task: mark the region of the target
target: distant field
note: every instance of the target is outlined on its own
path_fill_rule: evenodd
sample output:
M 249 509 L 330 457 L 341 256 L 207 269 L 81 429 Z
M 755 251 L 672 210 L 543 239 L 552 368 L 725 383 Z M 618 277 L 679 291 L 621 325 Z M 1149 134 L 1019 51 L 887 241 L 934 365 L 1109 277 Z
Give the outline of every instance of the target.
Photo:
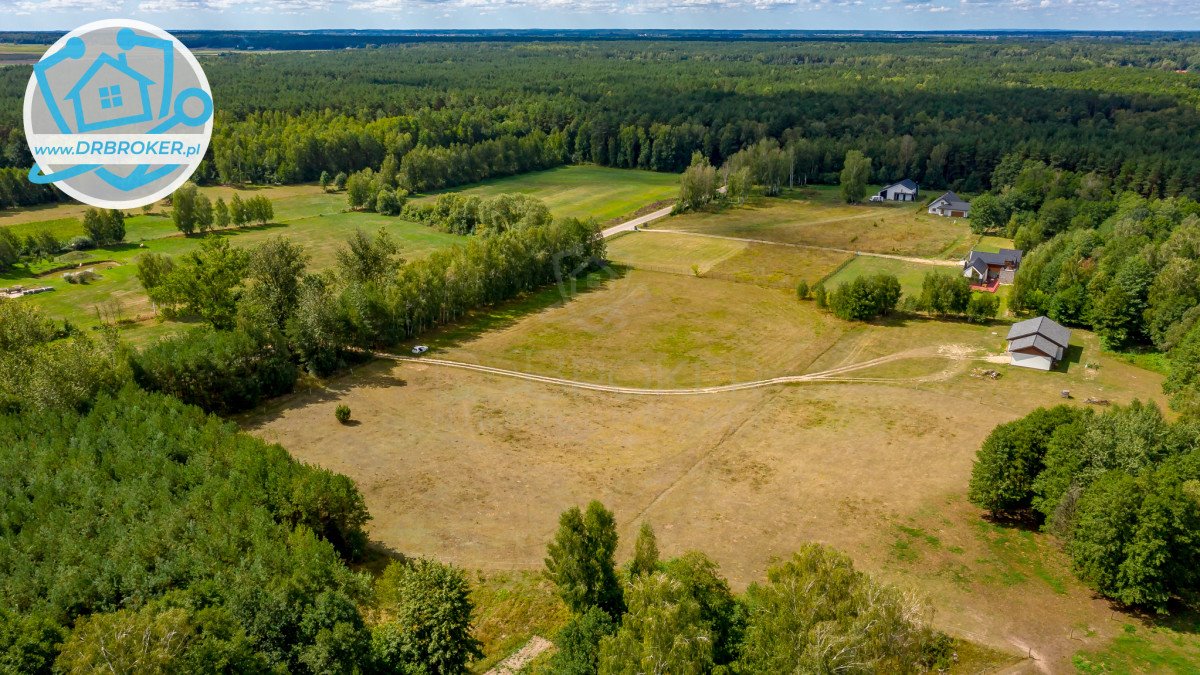
M 56 291 L 22 299 L 58 319 L 68 319 L 84 328 L 100 324 L 101 320 L 125 321 L 124 336 L 136 344 L 186 326 L 175 322 L 158 323 L 153 316 L 153 308 L 137 280 L 134 260 L 146 251 L 178 256 L 198 247 L 202 239 L 181 237 L 169 217 L 158 212 L 154 215 L 138 215 L 127 218 L 127 244 L 60 256 L 56 263 L 39 263 L 34 272 L 56 265 L 79 263 L 100 273 L 100 279 L 85 285 L 66 284 L 59 272 L 35 278 L 20 270 L 0 274 L 0 285 L 49 285 Z M 228 236 L 236 246 L 253 246 L 275 236 L 284 236 L 304 246 L 311 256 L 310 268 L 319 270 L 333 265 L 335 252 L 356 229 L 373 232 L 382 227 L 394 237 L 405 259 L 419 258 L 436 249 L 463 241 L 462 237 L 441 232 L 424 225 L 371 213 L 343 212 L 345 195 L 325 194 L 313 185 L 260 189 L 273 199 L 277 223 L 221 231 L 215 236 Z M 50 225 L 63 239 L 83 233 L 77 219 L 67 216 L 51 221 L 21 223 L 9 226 L 18 232 L 31 231 Z M 214 200 L 217 196 L 232 197 L 234 189 L 221 187 L 203 190 Z M 83 207 L 60 205 L 34 212 L 53 215 Z M 245 197 L 259 192 L 251 190 L 239 192 Z
M 867 276 L 883 273 L 895 275 L 900 281 L 902 290 L 905 295 L 915 296 L 920 294 L 925 274 L 929 272 L 937 272 L 949 275 L 954 274 L 954 269 L 942 266 L 928 265 L 909 261 L 868 256 L 858 256 L 826 281 L 826 286 L 830 289 L 861 276 Z
M 544 201 L 556 217 L 597 218 L 601 223 L 624 218 L 653 203 L 677 198 L 680 177 L 674 174 L 583 165 L 574 165 L 486 181 L 469 187 L 457 188 L 448 191 L 477 195 L 484 198 L 506 193 L 519 193 L 531 195 Z M 433 196 L 425 196 L 421 200 L 432 200 Z
M 665 231 L 629 232 L 610 241 L 608 245 L 609 257 L 614 262 L 640 269 L 690 275 L 792 289 L 803 279 L 811 285 L 823 279 L 850 258 L 850 254 L 780 245 L 762 244 L 670 233 Z
M 50 285 L 56 291 L 21 300 L 44 309 L 50 316 L 88 327 L 99 324 L 102 316 L 127 322 L 125 335 L 135 343 L 169 331 L 180 324 L 157 325 L 152 319 L 153 309 L 135 276 L 134 258 L 146 251 L 177 255 L 198 247 L 200 239 L 180 237 L 163 205 L 156 205 L 150 215 L 133 210 L 127 218 L 126 244 L 60 257 L 58 261 L 35 265 L 32 274 L 67 263 L 94 267 L 102 278 L 87 285 L 68 285 L 58 273 L 38 278 L 19 270 L 0 275 L 0 285 Z M 201 188 L 212 199 L 263 194 L 273 201 L 276 221 L 269 225 L 221 232 L 240 246 L 251 246 L 280 234 L 305 246 L 312 257 L 311 266 L 318 270 L 333 264 L 334 253 L 357 228 L 372 231 L 385 227 L 397 241 L 405 259 L 419 258 L 436 249 L 463 241 L 459 236 L 443 233 L 427 226 L 376 214 L 347 212 L 345 193 L 327 193 L 312 184 L 240 188 L 221 186 Z M 529 193 L 546 200 L 557 216 L 595 217 L 602 220 L 631 213 L 652 202 L 674 196 L 679 178 L 670 174 L 575 166 L 486 182 L 465 190 L 485 196 L 509 192 Z M 63 241 L 84 234 L 80 221 L 87 206 L 66 203 L 0 211 L 0 225 L 23 237 L 46 229 Z
M 898 203 L 847 205 L 839 200 L 836 187 L 809 187 L 785 192 L 784 198 L 759 198 L 742 207 L 710 212 L 689 213 L 660 221 L 654 226 L 662 229 L 681 230 L 790 243 L 796 243 L 855 250 L 923 257 L 957 259 L 964 256 L 974 240 L 966 224 L 957 219 L 949 219 L 928 215 L 920 205 Z

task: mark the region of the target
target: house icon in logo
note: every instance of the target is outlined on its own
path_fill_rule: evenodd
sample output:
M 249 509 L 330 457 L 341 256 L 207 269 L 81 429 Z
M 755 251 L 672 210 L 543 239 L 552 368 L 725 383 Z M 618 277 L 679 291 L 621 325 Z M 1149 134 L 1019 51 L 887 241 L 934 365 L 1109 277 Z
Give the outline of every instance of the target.
M 98 57 L 64 98 L 72 102 L 75 111 L 76 133 L 89 132 L 152 120 L 153 116 L 150 100 L 149 88 L 154 82 L 130 66 L 124 53 L 115 56 L 105 53 Z

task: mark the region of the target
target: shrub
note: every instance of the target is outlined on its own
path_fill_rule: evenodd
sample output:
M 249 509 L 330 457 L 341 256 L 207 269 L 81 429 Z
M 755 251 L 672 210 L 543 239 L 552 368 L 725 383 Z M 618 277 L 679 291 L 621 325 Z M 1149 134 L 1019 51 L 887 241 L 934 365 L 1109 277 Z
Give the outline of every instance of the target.
M 999 298 L 995 295 L 990 293 L 973 293 L 966 307 L 966 316 L 969 321 L 977 323 L 985 323 L 996 317 L 998 313 L 1000 302 Z
M 554 641 L 557 649 L 550 662 L 551 672 L 560 675 L 593 675 L 598 671 L 599 665 L 600 643 L 604 638 L 613 634 L 617 630 L 613 620 L 607 613 L 595 606 L 580 614 L 575 614 L 556 636 Z
M 335 417 L 339 423 L 345 424 L 349 422 L 351 418 L 351 410 L 347 405 L 341 404 L 335 408 Z
M 133 358 L 134 376 L 139 385 L 149 390 L 164 392 L 211 412 L 226 414 L 249 409 L 265 399 L 291 391 L 298 376 L 297 368 L 291 362 L 280 338 L 261 339 L 241 330 L 221 331 L 209 328 L 198 328 L 179 336 L 160 341 Z
M 806 300 L 810 298 L 811 294 L 810 286 L 805 280 L 801 280 L 796 287 L 797 298 L 801 300 Z
M 896 276 L 888 274 L 880 274 L 869 277 L 859 277 L 849 282 L 841 284 L 836 290 L 829 294 L 826 301 L 835 315 L 845 320 L 865 321 L 882 316 L 894 310 L 901 297 L 901 287 Z
M 93 239 L 85 235 L 80 235 L 74 237 L 67 242 L 65 248 L 70 251 L 81 251 L 90 249 L 95 247 L 95 243 Z

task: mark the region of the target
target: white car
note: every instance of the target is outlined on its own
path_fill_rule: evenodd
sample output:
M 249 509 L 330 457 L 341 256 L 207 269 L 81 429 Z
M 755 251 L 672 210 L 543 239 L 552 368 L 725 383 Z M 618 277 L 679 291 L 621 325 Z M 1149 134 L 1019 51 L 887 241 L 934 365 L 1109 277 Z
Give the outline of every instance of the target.
M 417 355 L 422 354 L 428 351 L 428 346 L 422 345 L 417 345 L 411 349 L 412 354 Z
M 880 202 L 885 201 L 883 197 L 879 195 L 874 195 L 870 197 L 869 201 L 872 202 Z

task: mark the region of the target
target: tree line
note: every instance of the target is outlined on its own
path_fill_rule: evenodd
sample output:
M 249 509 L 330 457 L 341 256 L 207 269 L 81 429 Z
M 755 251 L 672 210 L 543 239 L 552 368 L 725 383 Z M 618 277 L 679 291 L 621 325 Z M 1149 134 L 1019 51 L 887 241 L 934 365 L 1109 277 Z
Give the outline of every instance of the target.
M 622 567 L 614 560 L 618 539 L 614 515 L 595 500 L 584 509 L 575 506 L 561 514 L 557 532 L 547 548 L 546 571 L 572 615 L 555 639 L 558 649 L 548 664 L 548 672 L 580 674 L 748 672 L 867 672 L 920 673 L 947 667 L 953 659 L 952 640 L 931 628 L 929 606 L 855 569 L 847 556 L 821 545 L 809 545 L 768 569 L 766 582 L 752 584 L 742 596 L 734 595 L 715 562 L 700 551 L 690 551 L 671 559 L 661 559 L 653 527 L 643 522 L 635 544 L 633 558 Z
M 385 229 L 372 235 L 358 230 L 336 254 L 336 268 L 322 274 L 307 271 L 308 252 L 281 236 L 248 250 L 232 246 L 225 237 L 207 237 L 196 250 L 175 258 L 149 252 L 138 258 L 137 277 L 160 312 L 169 317 L 195 317 L 207 325 L 158 343 L 133 359 L 138 382 L 153 390 L 164 391 L 211 411 L 230 412 L 251 407 L 267 397 L 290 391 L 301 367 L 323 376 L 348 365 L 370 350 L 386 348 L 458 319 L 473 309 L 502 302 L 523 293 L 586 273 L 604 257 L 604 245 L 595 223 L 569 219 L 551 222 L 543 204 L 529 205 L 527 197 L 491 200 L 514 207 L 501 214 L 497 210 L 465 245 L 435 252 L 425 259 L 405 262 Z M 517 216 L 523 205 L 547 217 L 539 220 Z
M 1135 403 L 1101 412 L 1067 406 L 1036 410 L 1023 418 L 996 427 L 979 449 L 972 473 L 968 495 L 971 502 L 995 515 L 1031 518 L 1063 541 L 1076 575 L 1096 591 L 1123 604 L 1167 613 L 1177 600 L 1193 601 L 1200 586 L 1200 544 L 1195 535 L 1200 529 L 1200 432 L 1193 422 L 1167 422 L 1156 405 Z
M 202 183 L 292 183 L 379 166 L 390 156 L 403 168 L 402 188 L 423 191 L 572 161 L 680 173 L 698 150 L 716 167 L 766 139 L 788 150 L 788 181 L 835 183 L 851 149 L 873 159 L 868 180 L 887 182 L 909 177 L 931 188 L 949 187 L 970 193 L 991 189 L 991 174 L 1007 154 L 1086 174 L 1093 172 L 1146 197 L 1200 196 L 1200 159 L 1192 152 L 1200 124 L 1197 95 L 1184 76 L 1162 69 L 1162 64 L 1187 61 L 1176 42 L 1147 40 L 1135 46 L 1097 40 L 1010 40 L 998 45 L 931 39 L 911 42 L 800 41 L 789 43 L 712 42 L 430 43 L 377 49 L 279 55 L 229 54 L 205 57 L 204 64 L 220 105 L 210 151 L 195 178 Z M 10 167 L 17 187 L 0 188 L 0 206 L 59 199 L 52 188 L 31 188 L 22 175 L 31 166 L 20 125 L 20 103 L 30 71 L 23 65 L 0 72 L 0 167 Z

